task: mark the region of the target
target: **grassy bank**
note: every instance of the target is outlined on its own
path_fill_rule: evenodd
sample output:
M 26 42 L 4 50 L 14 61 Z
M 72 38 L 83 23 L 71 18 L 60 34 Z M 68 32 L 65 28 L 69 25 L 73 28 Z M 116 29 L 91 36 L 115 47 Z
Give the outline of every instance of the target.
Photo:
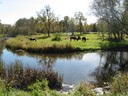
M 90 85 L 86 84 L 82 84 L 82 83 L 73 91 L 68 94 L 61 93 L 54 90 L 49 89 L 48 85 L 48 81 L 45 79 L 39 81 L 38 79 L 35 83 L 34 83 L 26 87 L 30 90 L 28 91 L 20 90 L 12 87 L 8 84 L 7 83 L 5 80 L 1 79 L 0 80 L 0 95 L 3 96 L 97 96 L 96 93 L 92 92 L 92 88 L 94 88 L 94 86 L 89 84 Z M 128 74 L 126 73 L 124 74 L 119 74 L 113 78 L 113 80 L 110 86 L 110 88 L 109 92 L 105 93 L 102 95 L 97 95 L 100 96 L 127 96 L 128 94 Z
M 22 49 L 29 52 L 42 53 L 65 53 L 81 51 L 85 51 L 100 50 L 128 50 L 127 48 L 128 46 L 128 40 L 119 41 L 117 42 L 118 41 L 106 40 L 108 39 L 103 40 L 100 38 L 99 37 L 97 33 L 91 33 L 89 34 L 84 34 L 80 37 L 86 37 L 87 39 L 87 41 L 85 42 L 81 40 L 77 41 L 71 40 L 73 41 L 70 41 L 70 37 L 65 35 L 61 35 L 60 37 L 60 41 L 55 41 L 55 39 L 56 39 L 54 35 L 50 35 L 52 36 L 48 38 L 43 36 L 44 35 L 37 35 L 28 37 L 22 36 L 18 36 L 14 38 L 11 38 L 6 41 L 6 47 L 16 50 Z M 36 41 L 30 41 L 29 38 L 36 38 Z

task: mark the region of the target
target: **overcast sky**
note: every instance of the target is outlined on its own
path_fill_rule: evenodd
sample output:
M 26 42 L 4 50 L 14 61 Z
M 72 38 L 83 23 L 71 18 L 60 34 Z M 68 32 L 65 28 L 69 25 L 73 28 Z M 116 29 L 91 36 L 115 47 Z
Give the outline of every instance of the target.
M 79 11 L 82 12 L 85 17 L 86 19 L 87 17 L 87 22 L 90 23 L 94 23 L 96 22 L 96 18 L 94 16 L 90 16 L 90 10 L 89 6 L 90 6 L 92 0 L 0 0 L 0 18 L 2 23 L 7 24 L 14 24 L 18 19 L 22 18 L 26 17 L 24 18 L 29 18 L 33 16 L 35 17 L 37 16 L 36 12 L 40 12 L 41 9 L 45 9 L 43 8 L 47 5 L 51 5 L 50 6 L 54 12 L 57 17 L 62 18 L 65 16 L 74 17 L 74 13 Z

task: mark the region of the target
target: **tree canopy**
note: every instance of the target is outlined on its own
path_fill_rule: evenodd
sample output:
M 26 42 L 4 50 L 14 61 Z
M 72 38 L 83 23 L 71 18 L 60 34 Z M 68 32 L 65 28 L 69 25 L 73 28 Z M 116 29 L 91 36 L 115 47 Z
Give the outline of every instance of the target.
M 112 39 L 113 36 L 115 39 L 123 39 L 124 36 L 122 35 L 128 35 L 128 7 L 127 9 L 128 0 L 93 0 L 93 2 L 92 6 L 93 12 L 99 19 L 100 20 L 104 21 L 107 25 L 109 35 Z

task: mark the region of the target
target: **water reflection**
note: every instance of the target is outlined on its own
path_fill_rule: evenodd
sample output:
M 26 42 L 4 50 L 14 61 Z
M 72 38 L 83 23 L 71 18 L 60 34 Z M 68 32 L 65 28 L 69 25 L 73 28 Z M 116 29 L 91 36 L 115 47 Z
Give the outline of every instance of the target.
M 89 74 L 95 70 L 95 67 L 97 67 L 99 63 L 97 63 L 99 58 L 99 56 L 97 56 L 97 53 L 84 53 L 66 54 L 34 54 L 24 53 L 24 55 L 19 55 L 19 53 L 20 51 L 11 52 L 10 50 L 4 49 L 3 52 L 1 59 L 5 62 L 6 65 L 14 63 L 17 60 L 21 61 L 24 67 L 37 68 L 42 68 L 48 70 L 46 71 L 54 70 L 60 74 L 62 74 L 64 78 L 64 83 L 75 84 L 73 83 L 78 83 L 82 81 L 91 81 L 95 82 L 95 76 L 92 76 Z M 96 58 L 95 61 L 90 60 L 93 58 Z
M 0 51 L 1 53 L 3 49 L 3 45 L 4 45 L 2 41 L 0 41 Z
M 39 62 L 43 67 L 44 69 L 48 69 L 46 70 L 48 71 L 52 70 L 52 68 L 56 61 L 56 58 L 53 57 L 49 58 L 48 56 L 44 55 L 43 57 L 42 55 L 39 61 Z M 45 66 L 43 66 L 43 65 L 44 65 Z
M 1 59 L 2 52 L 4 45 L 4 44 L 1 40 L 0 43 L 0 61 Z
M 99 51 L 99 52 L 88 53 L 82 52 L 84 53 L 63 54 L 30 54 L 25 52 L 21 50 L 15 51 L 12 52 L 11 50 L 3 49 L 2 51 L 1 58 L 7 65 L 10 64 L 14 63 L 17 60 L 21 61 L 24 67 L 37 68 L 42 68 L 46 70 L 47 71 L 51 71 L 53 70 L 62 75 L 63 75 L 64 80 L 63 83 L 74 84 L 82 82 L 82 81 L 87 82 L 95 82 L 99 81 L 100 82 L 109 80 L 108 76 L 112 76 L 114 75 L 116 71 L 121 71 L 123 72 L 128 71 L 128 52 L 103 52 Z
M 110 52 L 103 52 L 99 53 L 101 59 L 105 58 L 103 59 L 106 61 L 102 62 L 100 61 L 101 66 L 100 64 L 100 66 L 96 68 L 95 74 L 97 78 L 97 80 L 101 82 L 104 81 L 108 81 L 112 78 L 109 77 L 116 75 L 114 74 L 118 71 L 123 72 L 127 72 L 128 70 L 128 52 L 122 52 L 110 51 L 112 52 L 108 51 Z

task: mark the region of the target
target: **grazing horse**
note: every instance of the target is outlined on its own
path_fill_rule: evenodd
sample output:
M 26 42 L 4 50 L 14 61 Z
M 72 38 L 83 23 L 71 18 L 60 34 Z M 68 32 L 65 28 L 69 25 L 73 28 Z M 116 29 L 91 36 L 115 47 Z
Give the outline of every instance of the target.
M 82 41 L 86 42 L 86 37 L 82 37 Z
M 76 37 L 70 37 L 70 41 L 71 41 L 73 40 L 71 39 L 76 40 L 78 41 Z
M 34 38 L 29 38 L 30 41 L 36 41 L 36 39 Z
M 79 37 L 78 35 L 77 41 L 81 39 L 80 35 Z

